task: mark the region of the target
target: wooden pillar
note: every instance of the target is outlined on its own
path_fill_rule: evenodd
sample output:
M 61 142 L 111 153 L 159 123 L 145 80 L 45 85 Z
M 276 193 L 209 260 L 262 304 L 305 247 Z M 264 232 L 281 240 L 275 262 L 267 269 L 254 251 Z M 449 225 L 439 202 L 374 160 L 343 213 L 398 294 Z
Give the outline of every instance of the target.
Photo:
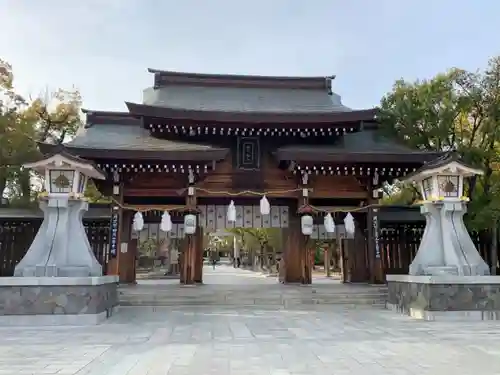
M 378 216 L 379 208 L 375 207 L 369 207 L 367 214 L 367 225 L 368 233 L 367 240 L 370 275 L 369 279 L 372 284 L 382 283 L 386 282 L 382 265 L 381 252 L 379 240 L 379 229 L 380 225 Z
M 190 285 L 195 284 L 195 264 L 196 244 L 195 235 L 185 235 L 182 245 L 182 260 L 180 276 L 180 283 L 183 284 Z
M 135 277 L 136 269 L 135 265 L 136 261 L 137 241 L 135 239 L 135 247 L 131 243 L 131 227 L 133 215 L 136 214 L 132 211 L 128 210 L 123 212 L 122 217 L 121 234 L 120 239 L 119 258 L 118 256 L 119 264 L 119 272 L 120 282 L 127 283 L 135 283 Z
M 106 273 L 109 275 L 119 275 L 120 273 L 119 265 L 120 251 L 120 246 L 123 235 L 123 217 L 124 211 L 122 207 L 124 199 L 123 196 L 123 183 L 120 182 L 120 177 L 117 171 L 113 173 L 113 197 L 117 203 L 112 202 L 111 207 L 110 229 L 109 242 L 109 260 L 108 260 Z
M 292 283 L 311 284 L 312 280 L 312 266 L 310 260 L 310 252 L 307 247 L 308 243 L 308 237 L 304 236 L 302 233 L 300 217 L 297 213 L 297 206 L 294 205 L 289 208 L 289 227 L 284 229 L 286 237 L 285 242 L 285 247 L 282 256 L 284 261 L 282 263 L 283 270 L 280 269 L 281 279 L 283 283 Z
M 182 243 L 182 259 L 180 277 L 180 283 L 182 284 L 191 285 L 196 283 L 198 278 L 201 283 L 202 277 L 199 273 L 203 271 L 199 266 L 199 259 L 200 255 L 198 249 L 198 243 L 197 238 L 200 234 L 198 228 L 194 234 L 185 234 L 185 237 Z M 196 203 L 196 198 L 195 191 L 193 186 L 194 180 L 190 180 L 190 185 L 187 190 L 188 194 L 186 198 L 186 210 L 185 214 L 197 212 Z M 197 229 L 199 226 L 199 220 L 197 220 Z M 201 257 L 204 255 L 201 251 Z
M 300 235 L 300 220 L 296 214 L 296 212 L 290 209 L 289 228 L 284 229 L 286 237 L 285 246 L 282 255 L 283 260 L 281 273 L 283 274 L 282 279 L 284 283 L 300 283 L 301 279 Z
M 203 243 L 204 237 L 203 228 L 200 224 L 197 228 L 195 241 L 196 243 L 195 258 L 194 283 L 203 283 L 203 251 L 204 253 Z
M 325 270 L 325 274 L 327 277 L 331 277 L 331 269 L 330 265 L 331 261 L 331 253 L 330 245 L 328 244 L 326 244 L 323 249 L 324 263 Z
M 303 259 L 302 274 L 301 283 L 306 285 L 312 284 L 312 271 L 316 248 L 315 250 L 311 241 L 309 241 L 309 236 L 304 236 L 300 230 L 301 241 L 304 243 L 301 253 Z

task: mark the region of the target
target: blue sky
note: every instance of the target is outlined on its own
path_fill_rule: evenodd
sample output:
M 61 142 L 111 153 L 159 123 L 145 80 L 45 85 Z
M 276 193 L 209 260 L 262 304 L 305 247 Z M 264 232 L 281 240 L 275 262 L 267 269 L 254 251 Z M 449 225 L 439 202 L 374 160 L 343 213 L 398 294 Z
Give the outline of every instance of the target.
M 453 66 L 474 70 L 485 66 L 488 58 L 500 53 L 500 0 L 285 0 L 43 0 L 0 0 L 0 57 L 14 65 L 17 89 L 24 94 L 37 95 L 47 88 L 70 87 L 74 85 L 81 90 L 85 108 L 107 110 L 125 110 L 124 101 L 141 102 L 142 90 L 152 83 L 152 76 L 146 72 L 147 67 L 179 71 L 273 75 L 337 75 L 333 90 L 343 97 L 344 104 L 356 108 L 374 107 L 399 77 L 411 80 L 430 77 Z

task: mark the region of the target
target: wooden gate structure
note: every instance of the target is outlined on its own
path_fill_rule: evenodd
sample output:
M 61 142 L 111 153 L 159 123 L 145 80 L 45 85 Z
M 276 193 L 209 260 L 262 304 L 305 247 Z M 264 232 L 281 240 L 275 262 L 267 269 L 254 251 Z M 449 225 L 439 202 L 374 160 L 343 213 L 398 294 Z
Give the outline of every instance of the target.
M 300 223 L 300 215 L 306 212 L 317 213 L 320 222 L 325 211 L 340 212 L 368 206 L 375 202 L 374 192 L 385 181 L 404 176 L 438 155 L 410 149 L 379 136 L 375 109 L 353 110 L 343 105 L 339 95 L 332 91 L 333 77 L 273 77 L 183 73 L 149 69 L 154 78 L 152 86 L 144 90 L 143 103 L 126 103 L 128 111 L 118 112 L 86 110 L 86 123 L 73 140 L 64 145 L 64 151 L 93 161 L 108 174 L 108 179 L 97 186 L 103 194 L 113 197 L 111 258 L 108 267 L 110 273 L 120 275 L 121 281 L 127 281 L 134 257 L 129 250 L 130 224 L 135 211 L 171 212 L 175 222 L 181 223 L 186 212 L 198 214 L 198 231 L 185 240 L 180 282 L 190 284 L 202 281 L 202 250 L 198 238 L 220 220 L 225 223 L 216 207 L 226 207 L 232 199 L 242 214 L 243 226 L 247 209 L 251 208 L 252 226 L 279 225 L 286 233 L 284 281 L 288 283 L 310 283 L 311 274 Z M 377 247 L 371 240 L 368 249 L 367 278 L 373 282 L 382 281 L 383 273 Z M 262 195 L 266 196 L 273 208 L 269 219 L 255 216 L 254 208 Z M 372 228 L 372 214 L 364 212 L 356 215 L 365 228 Z M 45 154 L 55 153 L 61 148 L 41 143 L 40 148 Z M 210 222 L 210 207 L 214 207 L 216 218 Z
M 356 213 L 358 228 L 355 238 L 349 239 L 341 239 L 343 277 L 345 282 L 371 282 L 369 243 L 378 241 L 382 279 L 383 283 L 386 274 L 406 274 L 418 248 L 423 232 L 425 221 L 419 212 L 418 208 L 387 206 L 373 206 L 368 209 L 378 209 L 379 228 L 378 233 L 372 233 L 375 238 L 369 239 L 370 232 L 361 225 L 366 219 L 366 213 L 362 212 Z M 0 208 L 0 276 L 12 276 L 16 265 L 26 253 L 42 221 L 42 216 L 40 211 Z M 106 271 L 110 257 L 109 251 L 110 227 L 111 220 L 110 207 L 106 206 L 101 208 L 92 207 L 84 219 L 84 223 L 90 243 L 98 260 Z M 483 258 L 491 266 L 495 264 L 499 275 L 498 259 L 492 257 L 490 250 L 491 244 L 485 233 L 471 232 L 471 237 Z M 124 269 L 124 279 L 133 281 L 135 276 L 134 259 L 128 259 L 129 267 Z M 159 222 L 160 218 L 158 213 L 150 211 L 145 219 L 150 223 Z M 171 237 L 182 237 L 182 223 L 175 224 Z M 131 256 L 135 254 L 135 247 L 138 241 L 134 239 L 128 244 L 129 250 L 125 255 Z M 327 238 L 323 228 L 317 224 L 315 238 Z

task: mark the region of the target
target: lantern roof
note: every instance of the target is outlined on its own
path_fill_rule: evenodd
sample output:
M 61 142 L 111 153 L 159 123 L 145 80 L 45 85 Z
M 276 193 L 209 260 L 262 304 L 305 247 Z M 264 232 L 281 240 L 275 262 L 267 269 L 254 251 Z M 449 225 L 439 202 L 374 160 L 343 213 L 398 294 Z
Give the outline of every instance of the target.
M 63 146 L 59 145 L 54 147 L 53 152 L 44 156 L 43 159 L 30 163 L 24 164 L 23 166 L 34 170 L 40 173 L 44 173 L 48 169 L 75 169 L 91 178 L 103 180 L 106 179 L 106 174 L 102 171 L 90 161 L 79 157 L 68 152 Z
M 443 174 L 452 175 L 460 175 L 464 177 L 470 177 L 476 175 L 480 175 L 484 174 L 483 170 L 471 166 L 463 162 L 458 154 L 453 152 L 454 153 L 447 153 L 431 161 L 424 164 L 423 166 L 413 173 L 407 176 L 406 180 L 418 182 L 424 180 L 424 179 L 433 175 Z

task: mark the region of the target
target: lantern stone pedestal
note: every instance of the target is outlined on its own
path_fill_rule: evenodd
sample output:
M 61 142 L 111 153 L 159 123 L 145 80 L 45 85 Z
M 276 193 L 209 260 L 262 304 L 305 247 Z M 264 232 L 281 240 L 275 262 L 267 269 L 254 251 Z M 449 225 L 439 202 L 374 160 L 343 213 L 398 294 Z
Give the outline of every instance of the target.
M 86 177 L 104 178 L 103 174 L 86 161 L 63 153 L 55 155 L 29 166 L 40 172 L 46 171 L 49 196 L 40 200 L 40 207 L 44 213 L 44 220 L 34 240 L 25 256 L 15 268 L 14 277 L 0 278 L 0 325 L 93 325 L 99 323 L 111 315 L 118 301 L 117 294 L 118 276 L 102 276 L 102 268 L 96 259 L 89 243 L 82 221 L 83 214 L 88 208 L 88 203 L 79 198 L 85 189 Z M 58 179 L 64 186 L 56 186 L 52 182 Z M 54 171 L 58 177 L 53 178 L 49 175 Z M 65 192 L 54 191 L 64 189 Z
M 417 253 L 409 269 L 409 275 L 387 275 L 388 293 L 387 308 L 409 315 L 415 318 L 427 320 L 500 320 L 500 277 L 490 275 L 489 267 L 479 254 L 470 237 L 463 221 L 463 216 L 466 212 L 466 198 L 462 197 L 463 185 L 463 178 L 476 174 L 481 174 L 481 170 L 476 170 L 463 164 L 454 157 L 446 157 L 423 167 L 410 179 L 421 183 L 422 193 L 425 200 L 420 210 L 426 219 L 426 227 Z
M 14 276 L 31 277 L 85 277 L 102 275 L 102 267 L 96 259 L 91 248 L 82 223 L 83 213 L 88 210 L 88 203 L 79 199 L 57 198 L 48 198 L 40 201 L 40 207 L 44 214 L 44 220 L 34 240 L 25 256 L 15 268 Z
M 434 276 L 445 275 L 465 276 L 490 275 L 489 267 L 479 254 L 467 231 L 462 218 L 467 209 L 466 203 L 458 199 L 450 199 L 446 201 L 428 202 L 421 205 L 421 212 L 426 219 L 426 226 L 419 249 L 409 269 L 409 275 L 430 275 Z

